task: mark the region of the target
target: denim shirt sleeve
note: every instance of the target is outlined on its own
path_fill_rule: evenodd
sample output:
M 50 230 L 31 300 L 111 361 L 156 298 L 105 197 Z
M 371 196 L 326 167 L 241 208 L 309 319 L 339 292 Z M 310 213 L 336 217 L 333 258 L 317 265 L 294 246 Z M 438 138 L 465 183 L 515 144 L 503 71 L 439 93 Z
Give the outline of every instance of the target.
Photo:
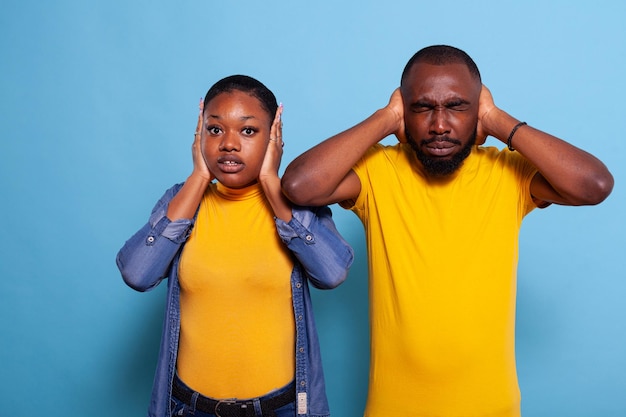
M 354 251 L 338 232 L 335 226 L 330 208 L 325 207 L 310 208 L 294 207 L 292 219 L 287 223 L 280 219 L 275 220 L 279 236 L 302 265 L 312 284 L 316 287 L 322 289 L 331 289 L 336 287 L 345 280 L 354 258 Z
M 146 291 L 155 287 L 168 275 L 172 261 L 191 232 L 194 219 L 182 219 L 171 222 L 166 215 L 169 203 L 182 186 L 182 184 L 178 184 L 165 192 L 153 209 L 148 222 L 126 242 L 117 255 L 116 262 L 126 284 L 138 291 Z

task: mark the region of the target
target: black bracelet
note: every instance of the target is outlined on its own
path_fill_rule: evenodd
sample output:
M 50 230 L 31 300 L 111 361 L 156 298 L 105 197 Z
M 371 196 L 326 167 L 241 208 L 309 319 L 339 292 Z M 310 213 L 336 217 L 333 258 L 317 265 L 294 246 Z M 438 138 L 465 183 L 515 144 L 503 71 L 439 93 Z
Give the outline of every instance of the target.
M 520 122 L 514 126 L 511 132 L 508 137 L 507 142 L 507 146 L 510 151 L 515 151 L 515 149 L 512 145 L 512 139 L 517 130 L 522 126 L 527 125 L 527 123 L 525 122 Z

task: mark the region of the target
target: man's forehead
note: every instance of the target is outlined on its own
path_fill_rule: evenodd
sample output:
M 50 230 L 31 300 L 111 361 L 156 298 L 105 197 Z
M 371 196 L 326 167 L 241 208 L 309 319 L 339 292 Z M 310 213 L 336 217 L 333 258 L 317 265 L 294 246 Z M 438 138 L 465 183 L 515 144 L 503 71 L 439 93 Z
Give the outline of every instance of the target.
M 403 97 L 431 96 L 440 98 L 467 97 L 475 94 L 479 94 L 481 85 L 479 80 L 471 74 L 466 65 L 460 63 L 440 65 L 436 65 L 425 63 L 416 63 L 411 69 L 404 81 L 402 88 Z

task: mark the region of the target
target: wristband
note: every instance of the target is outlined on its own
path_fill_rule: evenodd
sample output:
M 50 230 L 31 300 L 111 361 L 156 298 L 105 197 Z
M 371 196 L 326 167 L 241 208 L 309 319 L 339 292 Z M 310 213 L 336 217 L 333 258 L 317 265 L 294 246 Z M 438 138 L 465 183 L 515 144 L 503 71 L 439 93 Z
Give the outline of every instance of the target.
M 507 146 L 510 151 L 515 151 L 515 149 L 512 145 L 512 139 L 517 130 L 522 126 L 527 125 L 527 123 L 525 122 L 520 122 L 514 126 L 511 132 L 508 137 L 507 142 Z

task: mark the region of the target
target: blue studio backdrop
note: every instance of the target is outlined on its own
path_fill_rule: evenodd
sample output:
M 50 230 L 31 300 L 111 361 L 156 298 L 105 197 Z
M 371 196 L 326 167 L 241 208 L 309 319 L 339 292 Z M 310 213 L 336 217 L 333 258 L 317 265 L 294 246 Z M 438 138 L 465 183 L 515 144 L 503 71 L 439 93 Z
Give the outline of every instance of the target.
M 525 417 L 626 416 L 626 344 L 625 191 L 624 98 L 626 94 L 626 3 L 617 1 L 476 1 L 472 2 L 372 1 L 156 1 L 0 0 L 0 183 L 3 238 L 0 242 L 0 357 L 4 363 L 0 385 L 0 416 L 99 417 L 146 415 L 164 308 L 165 286 L 141 295 L 124 285 L 113 260 L 119 248 L 147 219 L 153 204 L 167 187 L 186 178 L 191 171 L 191 149 L 199 99 L 216 80 L 238 72 L 261 79 L 285 105 L 283 167 L 304 150 L 359 121 L 386 104 L 410 55 L 425 45 L 444 43 L 458 46 L 474 57 L 499 107 L 530 124 L 561 137 L 601 158 L 615 175 L 616 187 L 605 203 L 595 207 L 556 207 L 534 212 L 524 221 L 520 245 L 517 322 L 517 361 Z M 347 282 L 332 292 L 313 291 L 332 413 L 338 417 L 361 417 L 366 399 L 368 367 L 367 257 L 362 226 L 353 214 L 332 206 L 338 227 L 355 249 L 356 259 Z

